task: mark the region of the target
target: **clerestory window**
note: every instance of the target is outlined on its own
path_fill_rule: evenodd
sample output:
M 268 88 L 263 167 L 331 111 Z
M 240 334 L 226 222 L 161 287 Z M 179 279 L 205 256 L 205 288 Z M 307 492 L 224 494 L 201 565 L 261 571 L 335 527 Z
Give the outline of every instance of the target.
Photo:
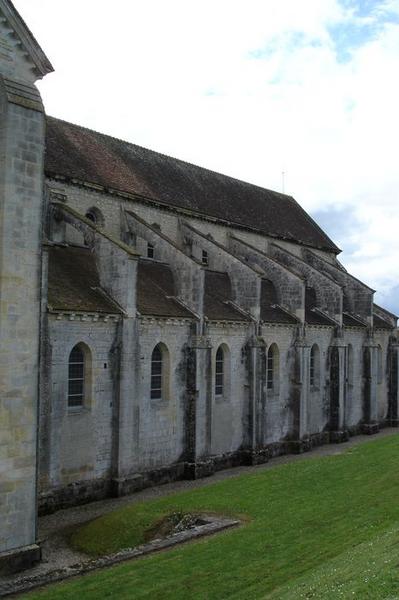
M 68 371 L 68 407 L 79 407 L 83 406 L 85 398 L 85 383 L 86 367 L 85 354 L 82 347 L 80 345 L 76 345 L 72 350 L 69 356 Z
M 219 347 L 216 354 L 215 369 L 215 396 L 223 396 L 224 392 L 225 365 L 224 364 L 224 352 L 222 347 Z

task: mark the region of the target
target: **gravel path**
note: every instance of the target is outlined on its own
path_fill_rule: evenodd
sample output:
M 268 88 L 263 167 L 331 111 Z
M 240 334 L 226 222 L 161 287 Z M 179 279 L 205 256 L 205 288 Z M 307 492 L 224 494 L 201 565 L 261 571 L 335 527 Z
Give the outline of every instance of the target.
M 10 577 L 0 577 L 0 583 L 9 583 L 18 581 L 28 576 L 40 575 L 81 562 L 87 559 L 87 555 L 77 552 L 69 547 L 65 539 L 65 532 L 69 527 L 84 523 L 123 506 L 141 501 L 154 499 L 170 495 L 180 491 L 195 489 L 210 485 L 216 482 L 246 473 L 252 473 L 272 468 L 279 465 L 314 457 L 336 455 L 341 453 L 353 446 L 375 439 L 399 433 L 398 429 L 386 428 L 380 432 L 376 438 L 364 435 L 353 437 L 347 442 L 316 447 L 312 452 L 299 455 L 286 455 L 272 459 L 266 464 L 255 466 L 244 466 L 220 471 L 205 479 L 179 481 L 150 488 L 119 498 L 111 498 L 72 508 L 61 510 L 53 514 L 39 518 L 39 538 L 41 542 L 43 559 L 39 565 L 29 570 Z

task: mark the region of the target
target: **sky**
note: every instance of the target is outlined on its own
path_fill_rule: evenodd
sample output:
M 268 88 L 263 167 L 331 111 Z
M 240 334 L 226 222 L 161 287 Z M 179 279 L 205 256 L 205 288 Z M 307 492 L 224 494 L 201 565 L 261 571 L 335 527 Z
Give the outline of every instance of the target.
M 398 157 L 399 123 L 399 0 L 112 0 L 13 0 L 56 70 L 39 83 L 47 113 L 270 189 L 292 194 L 343 251 L 340 261 L 352 273 L 377 291 L 376 302 L 399 314 L 399 180 Z

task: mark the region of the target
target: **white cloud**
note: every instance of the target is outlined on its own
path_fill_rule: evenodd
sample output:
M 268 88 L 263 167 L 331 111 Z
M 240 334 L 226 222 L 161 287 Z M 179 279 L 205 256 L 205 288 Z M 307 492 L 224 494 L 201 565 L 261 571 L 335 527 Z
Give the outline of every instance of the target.
M 399 51 L 399 25 L 388 15 L 399 14 L 398 0 L 375 2 L 369 14 L 359 16 L 354 7 L 345 10 L 337 0 L 246 0 L 172 0 L 160 0 L 115 0 L 111 5 L 103 0 L 14 0 L 57 70 L 39 85 L 49 113 L 268 187 L 281 190 L 281 171 L 286 172 L 286 189 L 309 211 L 345 206 L 356 217 L 353 230 L 340 241 L 343 250 L 357 245 L 356 253 L 341 257 L 344 264 L 373 287 L 387 289 L 397 284 L 396 265 L 399 255 L 396 233 L 399 229 L 397 147 L 399 136 L 399 88 L 397 78 Z M 344 62 L 331 32 L 333 27 L 350 33 Z

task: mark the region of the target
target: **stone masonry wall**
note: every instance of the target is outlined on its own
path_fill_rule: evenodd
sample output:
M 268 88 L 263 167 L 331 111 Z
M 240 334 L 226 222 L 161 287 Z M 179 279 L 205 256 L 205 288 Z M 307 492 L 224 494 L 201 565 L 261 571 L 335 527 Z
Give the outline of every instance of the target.
M 245 355 L 245 347 L 252 330 L 248 325 L 234 325 L 227 323 L 210 323 L 207 327 L 207 336 L 212 346 L 211 355 L 211 406 L 210 429 L 211 448 L 210 453 L 216 455 L 234 452 L 242 447 L 245 435 L 244 429 L 248 427 L 248 391 Z M 222 396 L 215 396 L 215 375 L 216 353 L 221 344 L 224 350 L 224 388 Z
M 139 320 L 137 345 L 138 343 L 136 371 L 137 386 L 134 400 L 135 406 L 134 428 L 131 433 L 134 443 L 134 461 L 130 468 L 133 473 L 168 465 L 180 460 L 184 451 L 184 422 L 186 395 L 186 358 L 185 349 L 190 338 L 191 322 L 186 320 L 150 319 L 144 318 Z M 153 350 L 158 343 L 162 343 L 168 354 L 169 369 L 164 362 L 165 372 L 165 378 L 169 374 L 166 393 L 162 399 L 158 400 L 151 399 L 150 395 L 151 373 L 151 357 Z
M 126 232 L 126 225 L 121 210 L 132 210 L 140 217 L 149 223 L 158 225 L 162 232 L 178 244 L 182 244 L 179 222 L 182 218 L 206 235 L 211 234 L 214 239 L 227 247 L 229 243 L 229 237 L 232 232 L 237 234 L 240 238 L 258 248 L 262 251 L 267 252 L 269 243 L 276 241 L 275 238 L 242 229 L 235 230 L 229 226 L 202 219 L 195 216 L 182 215 L 176 214 L 167 209 L 153 206 L 137 201 L 120 198 L 112 194 L 94 191 L 88 188 L 51 179 L 47 179 L 47 184 L 50 189 L 65 195 L 68 204 L 84 215 L 91 207 L 97 207 L 101 212 L 104 218 L 104 227 L 113 236 L 123 239 Z M 293 242 L 278 240 L 279 245 L 301 257 L 301 247 Z M 67 233 L 67 241 L 82 243 L 82 236 L 71 228 Z M 138 239 L 137 247 L 140 252 L 145 252 L 145 244 Z M 319 251 L 326 260 L 332 260 L 329 252 Z
M 40 491 L 44 493 L 54 487 L 64 487 L 73 482 L 97 479 L 111 476 L 112 459 L 112 428 L 115 381 L 118 372 L 115 365 L 114 348 L 117 324 L 112 320 L 94 320 L 88 316 L 84 321 L 78 315 L 71 319 L 66 315 L 59 318 L 54 315 L 49 315 L 49 363 L 47 367 L 48 388 L 52 393 L 47 405 L 49 414 L 42 414 L 40 454 L 46 454 L 48 468 L 40 473 Z M 84 382 L 87 393 L 84 405 L 79 408 L 68 408 L 68 361 L 71 350 L 77 343 L 84 343 L 91 355 L 90 381 Z M 44 430 L 49 427 L 48 436 L 44 436 Z M 45 419 L 50 416 L 48 426 Z M 43 405 L 46 399 L 42 398 Z

